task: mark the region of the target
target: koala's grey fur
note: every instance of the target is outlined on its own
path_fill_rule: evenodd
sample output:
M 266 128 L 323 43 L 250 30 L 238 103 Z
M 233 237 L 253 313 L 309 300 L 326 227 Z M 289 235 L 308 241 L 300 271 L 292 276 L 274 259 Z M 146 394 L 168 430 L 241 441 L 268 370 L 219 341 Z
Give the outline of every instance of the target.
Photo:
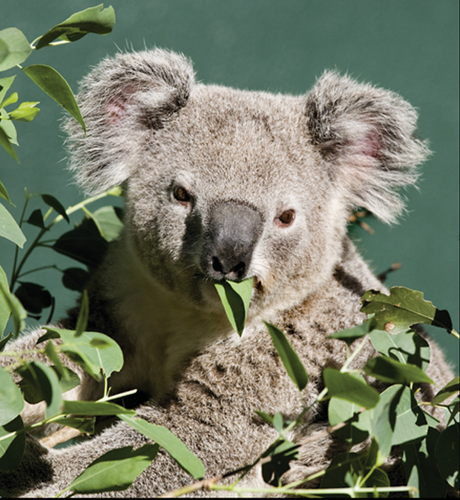
M 117 55 L 100 63 L 83 81 L 79 101 L 87 127 L 87 136 L 72 119 L 66 123 L 72 166 L 81 185 L 92 194 L 121 183 L 126 197 L 125 229 L 120 239 L 113 244 L 89 286 L 90 318 L 88 329 L 109 334 L 122 346 L 125 358 L 124 370 L 111 376 L 113 394 L 136 387 L 151 396 L 148 402 L 137 408 L 138 415 L 150 422 L 168 427 L 203 460 L 208 478 L 248 465 L 276 438 L 276 432 L 255 414 L 255 410 L 295 417 L 304 405 L 309 405 L 323 388 L 322 369 L 341 366 L 346 358 L 343 343 L 326 338 L 331 333 L 363 322 L 359 299 L 366 289 L 386 290 L 368 268 L 346 235 L 348 214 L 352 208 L 363 205 L 384 221 L 393 222 L 404 208 L 395 188 L 416 182 L 416 166 L 429 154 L 426 145 L 414 137 L 417 116 L 413 108 L 397 95 L 327 71 L 306 96 L 276 95 L 195 83 L 191 65 L 183 56 L 159 50 Z M 148 440 L 123 423 L 118 423 L 87 442 L 60 450 L 47 450 L 31 438 L 21 468 L 0 478 L 0 488 L 19 494 L 52 496 L 69 484 L 92 460 L 114 447 L 141 445 Z M 256 277 L 247 324 L 241 339 L 232 331 L 216 293 L 212 279 Z M 162 453 L 122 496 L 154 496 L 194 482 L 166 453 Z M 270 321 L 285 331 L 311 377 L 301 401 L 273 346 L 262 320 Z M 301 457 L 284 476 L 286 481 L 297 480 L 322 467 L 346 445 L 330 436 L 301 448 Z M 325 410 L 319 406 L 306 414 L 303 425 L 291 436 L 296 441 L 327 426 Z M 441 386 L 453 376 L 434 342 L 429 375 Z M 72 396 L 87 399 L 100 397 L 101 389 L 84 374 L 80 391 Z M 370 343 L 357 357 L 354 365 L 361 366 L 375 353 Z M 42 330 L 16 342 L 17 349 L 33 346 Z M 401 470 L 396 457 L 387 464 L 395 482 Z M 432 396 L 431 387 L 422 386 L 420 396 L 428 401 Z M 261 483 L 257 471 L 246 478 L 247 484 Z M 61 325 L 71 328 L 75 321 L 75 310 Z M 178 199 L 177 188 L 186 189 L 188 198 Z M 295 213 L 293 221 L 283 223 L 286 212 Z

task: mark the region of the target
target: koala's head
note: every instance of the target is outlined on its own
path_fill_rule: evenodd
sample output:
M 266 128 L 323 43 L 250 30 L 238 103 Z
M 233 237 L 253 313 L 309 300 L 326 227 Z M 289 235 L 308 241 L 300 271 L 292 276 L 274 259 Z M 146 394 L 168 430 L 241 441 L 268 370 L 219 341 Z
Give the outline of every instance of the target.
M 427 146 L 413 137 L 417 118 L 414 109 L 397 95 L 341 76 L 334 72 L 326 72 L 306 96 L 288 96 L 196 84 L 191 64 L 182 56 L 160 50 L 116 55 L 100 63 L 83 82 L 79 100 L 87 128 L 86 138 L 75 122 L 67 121 L 73 167 L 81 184 L 90 192 L 98 192 L 119 184 L 124 186 L 127 208 L 125 238 L 153 280 L 199 307 L 212 308 L 218 306 L 213 280 L 240 280 L 252 276 L 256 277 L 253 301 L 255 311 L 276 303 L 278 308 L 289 307 L 313 292 L 330 277 L 341 254 L 348 214 L 355 207 L 366 207 L 382 220 L 392 223 L 404 207 L 394 188 L 416 182 L 415 166 L 427 155 Z

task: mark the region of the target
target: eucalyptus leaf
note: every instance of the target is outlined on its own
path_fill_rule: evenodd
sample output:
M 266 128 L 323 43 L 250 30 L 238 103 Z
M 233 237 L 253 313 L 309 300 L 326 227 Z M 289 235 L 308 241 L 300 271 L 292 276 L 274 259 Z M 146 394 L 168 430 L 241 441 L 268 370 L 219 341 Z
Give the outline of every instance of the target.
M 16 336 L 25 326 L 25 318 L 27 317 L 27 313 L 22 305 L 15 295 L 11 293 L 8 287 L 0 279 L 0 294 L 7 305 L 13 318 L 15 330 L 14 331 Z
M 276 487 L 281 485 L 281 476 L 290 469 L 290 462 L 299 458 L 299 446 L 288 440 L 283 438 L 278 438 L 268 449 L 262 456 L 264 457 L 271 457 L 271 461 L 262 463 L 262 477 L 266 483 Z
M 266 325 L 275 347 L 290 378 L 300 390 L 303 390 L 306 386 L 308 382 L 308 375 L 303 365 L 294 349 L 292 347 L 282 331 L 273 325 L 265 322 Z
M 123 355 L 121 350 L 117 343 L 109 337 L 103 334 L 95 332 L 85 332 L 77 337 L 74 331 L 61 329 L 45 328 L 50 334 L 60 336 L 63 342 L 60 349 L 81 366 L 95 379 L 100 379 L 100 370 L 102 370 L 108 378 L 113 371 L 120 371 L 123 365 Z M 102 349 L 93 346 L 91 343 L 94 339 L 102 339 L 105 343 Z M 109 347 L 105 346 L 109 343 Z
M 5 131 L 3 126 L 6 121 L 4 120 L 0 120 L 0 144 L 8 153 L 14 160 L 18 161 L 18 158 L 12 144 L 11 140 L 9 136 Z M 0 215 L 0 222 L 1 220 L 1 213 Z
M 5 207 L 0 203 L 0 237 L 3 237 L 13 242 L 22 249 L 26 240 L 25 236 L 19 226 L 11 215 Z
M 47 406 L 45 412 L 45 418 L 49 418 L 59 414 L 62 406 L 62 400 L 60 387 L 58 378 L 54 370 L 50 367 L 38 361 L 28 361 L 15 370 L 22 378 L 20 385 L 22 391 L 27 402 L 35 404 L 41 401 L 45 401 Z
M 426 340 L 415 332 L 409 330 L 397 334 L 393 334 L 383 331 L 377 330 L 373 330 L 369 335 L 374 348 L 381 354 L 396 360 L 404 364 L 409 364 L 416 365 L 425 372 L 430 362 L 430 348 Z
M 40 102 L 22 102 L 18 108 L 10 112 L 10 119 L 13 120 L 28 122 L 32 121 L 39 113 L 40 109 L 35 107 Z
M 11 206 L 14 206 L 14 204 L 12 203 L 8 193 L 5 187 L 1 181 L 0 182 L 0 197 L 4 198 Z
M 383 382 L 400 384 L 419 383 L 427 382 L 426 383 L 434 384 L 431 378 L 426 375 L 419 367 L 414 365 L 401 363 L 391 358 L 384 356 L 380 356 L 370 359 L 363 368 L 365 373 Z
M 118 238 L 123 228 L 123 224 L 120 218 L 121 216 L 117 207 L 109 206 L 105 206 L 100 208 L 91 214 L 91 217 L 97 226 L 102 237 L 108 242 L 110 242 Z
M 73 14 L 67 19 L 61 23 L 55 26 L 43 35 L 38 42 L 36 46 L 37 50 L 47 46 L 58 38 L 72 42 L 77 41 L 89 33 L 93 33 L 102 35 L 106 35 L 112 31 L 115 24 L 115 16 L 114 9 L 110 6 L 103 10 L 103 4 L 83 10 Z
M 84 417 L 64 417 L 62 418 L 53 419 L 53 423 L 77 429 L 82 433 L 87 434 L 94 434 L 95 430 L 95 421 L 96 421 L 95 417 L 86 418 Z
M 0 338 L 1 338 L 11 313 L 10 307 L 3 293 L 0 290 Z M 9 290 L 7 277 L 2 267 L 0 265 L 0 281 L 2 289 Z
M 198 479 L 204 477 L 205 471 L 203 464 L 185 445 L 185 444 L 168 429 L 164 427 L 149 423 L 139 418 L 132 419 L 124 415 L 119 415 L 120 419 L 145 436 L 154 441 L 167 451 L 178 464 L 195 478 Z
M 335 369 L 327 367 L 323 371 L 323 376 L 325 384 L 328 390 L 328 396 L 346 400 L 368 409 L 375 407 L 379 401 L 379 394 L 376 390 L 365 383 L 360 376 L 353 374 L 341 372 Z
M 25 222 L 31 225 L 38 227 L 42 229 L 45 229 L 44 221 L 43 216 L 41 209 L 35 209 L 31 214 L 28 219 Z
M 32 49 L 24 34 L 19 29 L 12 27 L 0 31 L 0 71 L 4 71 L 24 62 L 29 56 L 32 51 Z
M 389 296 L 372 290 L 366 292 L 362 299 L 363 306 L 360 310 L 367 314 L 374 313 L 375 329 L 382 330 L 395 334 L 406 330 L 411 326 L 415 324 L 424 323 L 443 328 L 450 332 L 452 331 L 452 322 L 447 311 L 438 310 L 432 303 L 423 299 L 423 293 L 402 287 L 392 287 Z
M 119 416 L 123 415 L 134 416 L 136 411 L 131 410 L 110 402 L 96 401 L 97 402 L 89 401 L 74 401 L 64 400 L 63 403 L 62 413 L 67 415 L 68 414 L 76 416 L 106 416 L 117 415 Z
M 226 280 L 221 283 L 214 283 L 216 289 L 224 307 L 224 309 L 231 324 L 235 331 L 241 336 L 243 332 L 248 310 L 251 297 L 254 279 L 251 277 L 240 282 L 226 281 Z
M 356 340 L 368 334 L 373 327 L 373 318 L 369 318 L 360 325 L 347 329 L 342 330 L 334 333 L 328 336 L 328 338 L 342 340 L 346 342 L 349 346 Z
M 129 488 L 135 479 L 149 466 L 156 456 L 159 448 L 158 445 L 147 444 L 133 451 L 133 446 L 114 449 L 107 452 L 90 464 L 64 491 L 70 490 L 74 493 L 81 494 L 89 494 L 100 493 L 110 491 L 120 491 Z
M 67 81 L 53 68 L 46 65 L 37 64 L 35 65 L 31 65 L 23 69 L 24 73 L 30 78 L 46 93 L 72 115 L 80 124 L 85 132 L 86 130 L 83 118 L 73 93 Z
M 441 403 L 451 396 L 459 392 L 460 388 L 460 377 L 457 376 L 442 388 L 436 395 L 432 401 L 433 406 Z
M 0 367 L 0 427 L 10 422 L 18 416 L 24 407 L 24 399 L 19 389 L 9 374 L 4 368 Z
M 9 88 L 10 88 L 15 78 L 15 75 L 13 76 L 0 79 L 0 104 L 3 101 Z
M 456 490 L 459 490 L 459 468 L 460 446 L 460 425 L 456 422 L 444 430 L 439 437 L 437 442 L 435 451 L 438 462 L 438 467 L 442 477 Z
M 46 194 L 42 195 L 41 196 L 42 200 L 49 206 L 51 207 L 69 223 L 70 221 L 65 209 L 61 203 L 53 196 Z
M 0 129 L 3 129 L 7 137 L 9 142 L 14 145 L 18 146 L 17 133 L 14 123 L 9 119 L 9 115 L 6 110 L 0 107 Z
M 17 102 L 18 100 L 18 93 L 16 92 L 14 92 L 6 99 L 2 102 L 0 107 L 5 107 L 11 104 L 13 104 Z M 10 119 L 12 119 L 11 116 L 11 112 L 10 115 Z
M 415 487 L 418 491 L 414 494 L 414 498 L 445 498 L 446 494 L 447 484 L 440 474 L 434 451 L 440 432 L 430 427 L 426 439 L 420 440 L 413 440 L 403 444 L 403 461 L 407 479 L 407 485 Z
M 24 426 L 21 417 L 18 416 L 10 422 L 0 426 L 0 438 L 8 434 L 15 433 L 14 435 L 6 439 L 0 441 L 0 470 L 12 470 L 17 468 L 23 455 L 25 447 L 25 433 L 22 431 Z
M 85 217 L 81 224 L 77 225 L 74 229 L 61 235 L 51 248 L 57 252 L 72 258 L 90 267 L 95 268 L 101 263 L 108 248 L 108 242 L 101 236 L 99 231 L 93 220 Z
M 86 328 L 89 316 L 89 306 L 88 295 L 86 290 L 84 290 L 81 300 L 81 304 L 75 330 L 75 337 L 78 337 L 82 335 Z

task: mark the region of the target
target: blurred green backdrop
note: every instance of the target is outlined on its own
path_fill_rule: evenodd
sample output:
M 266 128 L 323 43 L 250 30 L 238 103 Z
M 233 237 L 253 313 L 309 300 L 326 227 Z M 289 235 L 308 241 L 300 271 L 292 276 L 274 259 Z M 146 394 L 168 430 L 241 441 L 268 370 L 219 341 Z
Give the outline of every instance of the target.
M 450 310 L 457 331 L 459 324 L 459 295 L 458 88 L 459 0 L 278 0 L 135 0 L 112 0 L 118 20 L 114 32 L 107 36 L 90 35 L 76 43 L 39 51 L 24 64 L 50 64 L 63 74 L 75 92 L 82 76 L 103 57 L 128 48 L 137 50 L 159 46 L 184 53 L 194 61 L 197 78 L 204 83 L 214 83 L 246 89 L 298 94 L 306 92 L 325 68 L 332 68 L 399 93 L 420 111 L 419 136 L 429 139 L 434 154 L 424 166 L 419 190 L 410 187 L 406 192 L 409 211 L 397 226 L 388 227 L 372 219 L 368 221 L 376 233 L 372 235 L 357 227 L 352 232 L 362 253 L 376 273 L 382 272 L 395 262 L 402 263 L 401 269 L 388 275 L 387 286 L 402 285 L 421 291 L 438 307 Z M 59 129 L 60 107 L 16 70 L 2 73 L 2 77 L 17 74 L 15 86 L 21 101 L 41 101 L 42 112 L 31 124 L 18 123 L 20 165 L 0 149 L 0 177 L 17 207 L 11 211 L 18 220 L 22 209 L 24 187 L 33 192 L 54 194 L 66 207 L 82 198 L 65 168 L 66 162 L 62 133 Z M 21 29 L 30 41 L 74 12 L 98 4 L 88 0 L 0 0 L 0 29 L 15 27 Z M 51 270 L 27 277 L 50 287 L 58 299 L 55 319 L 74 303 L 76 295 L 60 286 L 60 273 Z M 430 326 L 429 331 L 436 336 L 458 371 L 459 341 Z M 38 250 L 30 265 L 36 266 L 54 263 L 65 268 L 74 262 L 45 250 Z M 1 264 L 8 273 L 11 269 L 14 245 L 0 238 Z M 25 227 L 26 237 L 33 237 L 37 229 Z

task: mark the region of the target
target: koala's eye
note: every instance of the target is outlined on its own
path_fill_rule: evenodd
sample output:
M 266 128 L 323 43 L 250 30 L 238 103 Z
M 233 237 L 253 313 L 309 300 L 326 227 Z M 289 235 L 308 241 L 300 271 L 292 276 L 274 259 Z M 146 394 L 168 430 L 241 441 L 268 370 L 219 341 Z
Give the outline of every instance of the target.
M 295 211 L 292 209 L 290 209 L 285 211 L 279 216 L 277 220 L 279 224 L 279 225 L 286 226 L 290 225 L 294 220 L 295 218 Z
M 181 186 L 176 186 L 173 192 L 174 198 L 178 201 L 182 203 L 189 203 L 191 200 L 191 196 L 185 188 Z

